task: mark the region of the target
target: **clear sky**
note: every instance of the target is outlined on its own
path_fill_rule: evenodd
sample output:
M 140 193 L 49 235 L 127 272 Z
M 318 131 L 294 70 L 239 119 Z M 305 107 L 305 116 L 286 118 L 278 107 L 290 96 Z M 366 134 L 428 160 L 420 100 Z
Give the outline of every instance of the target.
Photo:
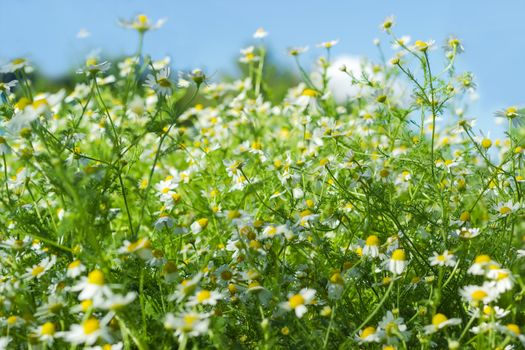
M 102 48 L 102 55 L 130 54 L 136 49 L 136 34 L 118 27 L 117 18 L 130 18 L 142 12 L 154 19 L 164 17 L 169 20 L 160 31 L 148 33 L 144 49 L 157 59 L 169 54 L 176 69 L 203 67 L 212 72 L 233 69 L 233 60 L 237 58 L 239 49 L 251 42 L 251 35 L 261 25 L 271 34 L 265 39 L 281 62 L 292 62 L 285 53 L 288 46 L 309 45 L 312 49 L 321 41 L 340 39 L 340 44 L 334 48 L 334 55 L 351 54 L 377 58 L 377 52 L 372 43 L 373 38 L 387 39 L 378 27 L 385 17 L 392 14 L 396 17 L 396 34 L 409 35 L 414 39 L 435 39 L 439 44 L 451 33 L 463 40 L 466 52 L 459 60 L 459 69 L 472 71 L 476 78 L 480 99 L 474 111 L 484 129 L 490 130 L 493 120 L 493 112 L 506 106 L 525 103 L 524 89 L 525 73 L 523 63 L 525 52 L 525 0 L 444 0 L 436 1 L 408 0 L 342 0 L 338 1 L 290 0 L 89 0 L 1 0 L 0 5 L 0 60 L 21 56 L 28 57 L 48 74 L 59 74 L 80 64 L 85 54 L 93 48 Z M 92 35 L 82 41 L 75 37 L 81 28 L 87 29 Z M 311 49 L 309 55 L 313 57 L 321 53 Z

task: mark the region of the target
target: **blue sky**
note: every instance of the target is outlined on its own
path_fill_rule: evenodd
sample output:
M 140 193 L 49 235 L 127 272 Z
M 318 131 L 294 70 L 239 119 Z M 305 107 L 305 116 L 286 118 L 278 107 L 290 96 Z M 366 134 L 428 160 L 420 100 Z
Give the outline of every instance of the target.
M 1 2 L 0 21 L 0 60 L 21 56 L 28 57 L 48 74 L 59 74 L 81 62 L 85 54 L 93 48 L 101 48 L 103 55 L 131 54 L 136 48 L 136 37 L 133 32 L 124 30 L 117 25 L 117 18 L 130 18 L 142 11 L 153 19 L 164 17 L 169 20 L 160 31 L 148 33 L 144 49 L 157 59 L 169 54 L 176 69 L 203 67 L 212 72 L 233 70 L 233 62 L 240 48 L 252 42 L 251 35 L 261 25 L 271 34 L 265 40 L 274 51 L 278 60 L 284 63 L 291 62 L 285 52 L 288 46 L 308 45 L 313 49 L 318 42 L 340 38 L 340 44 L 334 48 L 334 55 L 350 54 L 377 58 L 377 52 L 372 43 L 373 38 L 387 39 L 378 27 L 385 17 L 392 14 L 396 17 L 396 33 L 400 35 L 408 34 L 414 39 L 434 39 L 439 43 L 452 33 L 463 40 L 466 52 L 458 62 L 460 69 L 472 71 L 476 78 L 480 99 L 473 111 L 480 121 L 480 126 L 487 130 L 492 126 L 493 112 L 508 105 L 521 104 L 525 99 L 522 86 L 525 81 L 525 70 L 523 66 L 525 22 L 525 1 L 498 1 L 480 0 L 402 1 L 388 0 L 352 1 L 238 0 L 95 0 L 85 1 L 63 0 L 7 0 Z M 84 27 L 93 35 L 83 40 L 76 39 L 76 33 Z M 311 49 L 309 56 L 314 58 L 319 52 Z

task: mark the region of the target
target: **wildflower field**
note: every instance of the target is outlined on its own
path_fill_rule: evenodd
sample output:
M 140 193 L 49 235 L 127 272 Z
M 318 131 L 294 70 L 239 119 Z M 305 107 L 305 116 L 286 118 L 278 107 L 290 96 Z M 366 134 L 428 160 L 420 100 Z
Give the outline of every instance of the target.
M 337 41 L 327 41 L 312 48 L 320 57 L 311 71 L 302 64 L 303 47 L 290 48 L 288 53 L 302 81 L 277 101 L 265 75 L 267 52 L 262 27 L 254 34 L 253 45 L 240 51 L 246 75 L 235 81 L 221 81 L 200 69 L 177 73 L 170 70 L 170 61 L 142 52 L 142 42 L 163 23 L 141 15 L 120 24 L 137 32 L 137 51 L 117 62 L 91 56 L 75 75 L 74 88 L 55 88 L 35 83 L 35 71 L 28 59 L 15 58 L 0 68 L 0 349 L 518 349 L 523 348 L 525 247 L 524 184 L 525 110 L 512 106 L 493 114 L 505 122 L 505 136 L 493 140 L 478 129 L 470 116 L 467 95 L 476 89 L 472 74 L 455 70 L 454 62 L 464 49 L 459 38 L 449 37 L 439 43 L 396 36 L 393 17 L 380 24 L 385 39 L 377 43 L 380 59 L 363 62 L 359 75 L 345 66 L 333 67 L 330 52 Z M 336 99 L 330 88 L 330 68 L 343 72 L 356 93 L 350 98 Z

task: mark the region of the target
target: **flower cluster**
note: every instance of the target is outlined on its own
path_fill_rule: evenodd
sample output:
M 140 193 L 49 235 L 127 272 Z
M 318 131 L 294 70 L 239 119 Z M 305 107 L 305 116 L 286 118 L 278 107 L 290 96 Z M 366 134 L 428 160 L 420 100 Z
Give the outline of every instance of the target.
M 163 25 L 141 15 L 121 25 L 139 32 L 139 50 L 118 63 L 89 57 L 72 88 L 37 90 L 30 61 L 18 58 L 0 67 L 0 193 L 0 349 L 30 347 L 102 349 L 157 348 L 230 348 L 511 349 L 525 344 L 522 332 L 525 285 L 524 134 L 517 122 L 525 117 L 522 108 L 510 107 L 495 116 L 509 120 L 506 136 L 498 140 L 476 132 L 468 115 L 468 97 L 474 90 L 471 73 L 457 73 L 453 64 L 463 48 L 458 38 L 450 37 L 444 47 L 444 67 L 438 71 L 435 42 L 396 36 L 393 16 L 380 25 L 393 50 L 391 60 L 361 62 L 361 68 L 333 67 L 330 57 L 339 41 L 331 39 L 316 46 L 322 56 L 310 74 L 301 64 L 300 56 L 307 48 L 289 49 L 304 82 L 289 87 L 282 101 L 272 101 L 265 73 L 267 31 L 260 28 L 254 33 L 254 45 L 241 50 L 240 64 L 247 66 L 248 75 L 232 82 L 211 82 L 202 70 L 173 74 L 169 59 L 153 60 L 141 54 L 144 34 Z M 340 95 L 334 82 L 342 77 L 348 89 Z

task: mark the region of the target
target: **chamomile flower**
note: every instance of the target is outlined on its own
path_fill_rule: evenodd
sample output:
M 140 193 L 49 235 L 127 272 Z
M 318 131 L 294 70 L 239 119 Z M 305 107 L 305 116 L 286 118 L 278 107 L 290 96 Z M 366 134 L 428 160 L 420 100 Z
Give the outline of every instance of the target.
M 144 86 L 148 87 L 155 91 L 160 95 L 165 96 L 171 95 L 173 88 L 173 84 L 170 79 L 170 67 L 165 67 L 155 74 L 148 74 Z
M 86 271 L 86 267 L 82 264 L 80 260 L 75 260 L 68 265 L 66 274 L 68 277 L 75 278 L 79 276 L 85 271 Z
M 71 288 L 72 291 L 80 291 L 78 298 L 80 300 L 84 300 L 111 295 L 111 291 L 107 285 L 106 287 L 104 273 L 100 270 L 97 269 L 90 271 L 87 277 L 82 277 L 81 281 Z
M 43 259 L 40 263 L 30 268 L 27 268 L 26 273 L 21 277 L 28 279 L 40 278 L 52 267 L 53 267 L 56 262 L 56 256 L 52 255 L 51 257 L 47 257 Z
M 180 338 L 186 335 L 194 337 L 204 334 L 208 331 L 210 321 L 209 319 L 209 315 L 204 313 L 199 313 L 191 311 L 179 313 L 176 317 L 172 313 L 168 313 L 165 318 L 164 327 L 169 330 L 174 330 L 176 335 Z
M 90 317 L 79 324 L 73 324 L 69 331 L 61 332 L 57 333 L 57 336 L 61 337 L 67 342 L 74 344 L 81 344 L 90 345 L 94 344 L 97 340 L 101 338 L 109 341 L 109 333 L 106 325 L 109 320 L 107 317 L 101 320 L 94 317 Z
M 392 253 L 391 257 L 388 262 L 388 267 L 389 271 L 396 275 L 402 274 L 406 267 L 408 263 L 406 259 L 406 254 L 404 250 L 402 249 L 397 249 L 392 252 Z
M 490 265 L 494 265 L 495 263 L 488 255 L 482 254 L 483 255 L 479 255 L 475 258 L 474 262 L 468 270 L 468 273 L 475 275 L 484 275 L 486 270 Z
M 207 218 L 200 218 L 192 223 L 190 227 L 192 233 L 197 234 L 204 230 L 208 225 L 209 221 Z
M 490 303 L 498 297 L 498 292 L 494 290 L 492 284 L 485 284 L 481 286 L 471 285 L 466 286 L 461 289 L 460 293 L 463 298 L 468 302 L 474 305 L 478 305 L 479 303 L 486 304 Z
M 314 299 L 316 291 L 312 289 L 305 288 L 300 290 L 299 294 L 291 294 L 289 297 L 287 302 L 281 303 L 281 307 L 287 310 L 293 310 L 298 318 L 302 318 L 302 317 L 307 311 L 306 306 L 314 303 Z
M 220 292 L 203 289 L 196 292 L 195 295 L 190 298 L 187 304 L 190 306 L 199 305 L 216 305 L 218 300 L 221 300 L 223 297 Z
M 261 27 L 257 29 L 253 35 L 253 38 L 257 39 L 261 39 L 267 36 L 268 34 L 268 32 L 263 28 Z
M 499 202 L 494 208 L 494 209 L 497 213 L 498 217 L 503 218 L 508 216 L 520 209 L 521 207 L 519 203 L 514 203 L 510 200 L 506 202 Z
M 437 313 L 432 317 L 432 321 L 431 324 L 424 327 L 425 334 L 431 334 L 435 333 L 444 328 L 450 326 L 458 325 L 461 323 L 461 319 L 457 318 L 453 318 L 449 319 L 445 315 L 441 313 Z
M 54 323 L 48 321 L 41 325 L 36 328 L 34 333 L 38 338 L 41 342 L 44 342 L 48 344 L 52 344 L 53 343 L 55 339 L 56 327 Z
M 369 326 L 360 331 L 359 332 L 356 336 L 357 341 L 362 344 L 365 343 L 380 342 L 380 341 L 382 337 L 382 332 L 374 327 L 373 326 Z
M 149 17 L 144 14 L 139 14 L 132 20 L 119 20 L 119 24 L 124 28 L 137 30 L 140 34 L 148 31 L 157 29 L 162 27 L 166 21 L 166 19 L 160 19 L 155 22 L 154 23 L 150 21 Z
M 446 250 L 441 254 L 436 253 L 438 252 L 433 252 L 434 256 L 429 259 L 431 267 L 432 266 L 446 266 L 451 267 L 455 266 L 456 262 L 454 254 L 449 253 L 449 252 L 450 251 Z
M 362 250 L 362 256 L 366 257 L 370 257 L 374 258 L 379 256 L 379 249 L 380 241 L 377 235 L 371 235 L 369 236 L 368 236 L 365 242 L 364 246 Z

